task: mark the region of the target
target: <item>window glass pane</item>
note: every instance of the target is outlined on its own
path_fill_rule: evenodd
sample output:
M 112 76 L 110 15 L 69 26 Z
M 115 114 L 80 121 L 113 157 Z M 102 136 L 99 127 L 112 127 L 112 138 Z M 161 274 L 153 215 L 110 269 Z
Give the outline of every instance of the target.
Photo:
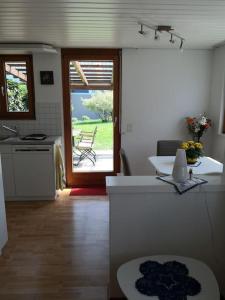
M 27 79 L 27 69 L 26 62 L 24 61 L 9 61 L 5 62 L 6 81 L 7 95 L 6 99 L 7 101 L 7 111 L 10 112 L 29 112 L 28 94 Z

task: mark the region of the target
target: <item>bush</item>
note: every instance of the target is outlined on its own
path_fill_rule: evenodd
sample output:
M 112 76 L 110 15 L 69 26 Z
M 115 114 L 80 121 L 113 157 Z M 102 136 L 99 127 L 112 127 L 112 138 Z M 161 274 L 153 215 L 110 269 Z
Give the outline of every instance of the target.
M 28 96 L 27 87 L 25 84 L 16 82 L 14 80 L 8 79 L 7 80 L 7 87 L 8 101 L 9 111 L 11 112 L 15 112 L 19 111 L 20 112 L 24 112 L 28 111 Z
M 90 117 L 86 115 L 83 115 L 82 118 L 83 122 L 84 121 L 90 120 Z
M 107 122 L 112 120 L 113 102 L 113 92 L 111 91 L 96 91 L 96 92 L 91 98 L 87 99 L 82 99 L 82 102 L 85 107 L 91 111 L 92 111 L 98 114 L 100 119 L 104 122 Z

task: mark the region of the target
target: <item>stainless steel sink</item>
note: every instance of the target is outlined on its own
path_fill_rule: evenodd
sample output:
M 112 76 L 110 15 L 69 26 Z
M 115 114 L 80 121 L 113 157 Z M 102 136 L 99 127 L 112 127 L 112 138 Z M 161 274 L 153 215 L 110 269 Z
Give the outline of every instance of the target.
M 2 141 L 6 140 L 11 136 L 0 136 L 0 141 Z

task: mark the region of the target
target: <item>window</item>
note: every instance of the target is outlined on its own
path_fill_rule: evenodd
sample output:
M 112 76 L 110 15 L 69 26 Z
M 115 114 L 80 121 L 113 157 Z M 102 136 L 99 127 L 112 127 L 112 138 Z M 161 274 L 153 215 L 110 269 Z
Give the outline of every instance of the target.
M 33 84 L 33 72 L 32 55 L 0 55 L 0 119 L 35 119 L 34 87 Z

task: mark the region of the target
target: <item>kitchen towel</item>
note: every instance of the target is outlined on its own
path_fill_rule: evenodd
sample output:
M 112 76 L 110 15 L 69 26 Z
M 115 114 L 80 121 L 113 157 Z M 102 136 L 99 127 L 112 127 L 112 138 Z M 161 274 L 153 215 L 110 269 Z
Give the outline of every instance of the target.
M 63 162 L 61 149 L 60 145 L 56 145 L 55 148 L 55 160 L 56 178 L 56 189 L 59 190 L 57 189 L 63 190 L 63 189 L 65 186 L 65 179 L 64 166 Z

